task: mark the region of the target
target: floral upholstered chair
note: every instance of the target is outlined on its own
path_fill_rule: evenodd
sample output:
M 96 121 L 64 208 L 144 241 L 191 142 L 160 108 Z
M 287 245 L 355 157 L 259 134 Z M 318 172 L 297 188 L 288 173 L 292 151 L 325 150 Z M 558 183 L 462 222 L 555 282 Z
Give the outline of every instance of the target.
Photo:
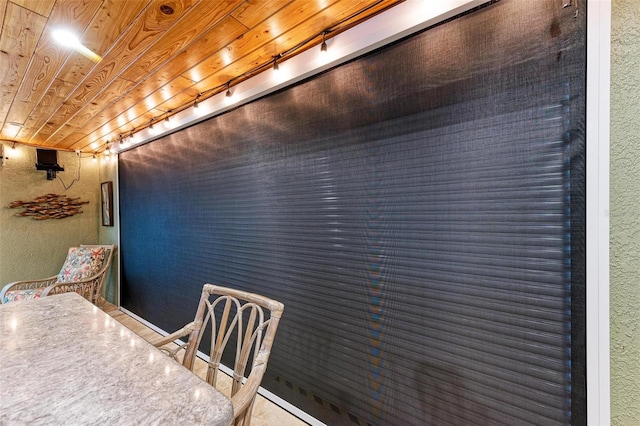
M 43 297 L 49 295 L 67 292 L 76 292 L 94 304 L 98 305 L 101 293 L 102 286 L 110 266 L 115 245 L 82 245 L 78 247 L 73 247 L 69 249 L 67 257 L 59 274 L 51 277 L 35 280 L 17 281 L 6 285 L 0 292 L 0 303 L 6 303 Z

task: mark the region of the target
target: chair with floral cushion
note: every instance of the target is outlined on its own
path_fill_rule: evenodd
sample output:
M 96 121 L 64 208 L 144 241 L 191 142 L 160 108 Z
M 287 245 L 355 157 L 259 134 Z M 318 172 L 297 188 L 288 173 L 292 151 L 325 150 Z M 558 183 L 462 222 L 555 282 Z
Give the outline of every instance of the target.
M 76 292 L 97 306 L 100 301 L 101 290 L 112 260 L 114 245 L 82 245 L 70 248 L 63 266 L 58 275 L 42 279 L 19 281 L 7 284 L 0 292 L 0 303 L 8 303 L 23 300 L 33 299 L 66 292 Z

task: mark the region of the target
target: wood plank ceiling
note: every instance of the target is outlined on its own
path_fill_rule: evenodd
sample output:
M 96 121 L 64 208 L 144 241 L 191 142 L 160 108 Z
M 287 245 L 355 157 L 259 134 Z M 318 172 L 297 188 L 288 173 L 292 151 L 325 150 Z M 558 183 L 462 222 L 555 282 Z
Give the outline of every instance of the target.
M 236 84 L 282 54 L 284 59 L 322 42 L 323 34 L 328 38 L 396 4 L 399 0 L 0 0 L 0 17 L 2 24 L 0 36 L 0 140 L 60 150 L 80 150 L 84 152 L 101 152 L 106 142 L 147 127 L 152 120 L 179 111 L 196 100 L 224 90 L 227 83 Z M 76 33 L 82 44 L 103 58 L 98 62 L 55 42 L 51 31 L 58 28 L 65 28 Z

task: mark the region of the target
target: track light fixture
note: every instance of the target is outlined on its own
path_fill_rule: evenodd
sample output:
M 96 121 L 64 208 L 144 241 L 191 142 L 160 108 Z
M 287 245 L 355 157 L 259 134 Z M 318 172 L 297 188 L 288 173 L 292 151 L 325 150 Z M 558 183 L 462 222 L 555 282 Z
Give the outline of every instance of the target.
M 194 102 L 193 109 L 193 113 L 197 116 L 202 116 L 206 115 L 209 111 L 206 104 L 202 105 L 201 104 L 200 99 L 203 93 L 199 93 Z
M 11 149 L 14 150 L 16 149 L 16 144 L 15 140 L 12 144 Z
M 154 128 L 154 121 L 153 117 L 150 121 L 150 124 L 148 128 L 151 135 L 155 135 L 159 133 L 159 132 L 160 131 L 156 125 Z
M 273 56 L 270 62 L 266 62 L 259 65 L 254 68 L 232 78 L 227 82 L 199 93 L 197 95 L 193 101 L 189 101 L 173 109 L 176 113 L 187 109 L 192 105 L 194 114 L 199 115 L 204 115 L 209 112 L 207 108 L 199 105 L 201 98 L 208 99 L 209 96 L 219 93 L 226 88 L 225 99 L 231 103 L 231 99 L 233 95 L 230 88 L 232 82 L 240 82 L 252 76 L 257 73 L 264 71 L 271 65 L 274 71 L 279 71 L 279 61 L 291 56 L 300 49 L 302 49 L 308 44 L 316 41 L 318 36 L 322 35 L 322 42 L 319 49 L 323 53 L 328 52 L 327 35 L 359 23 L 356 18 L 381 1 L 377 1 L 374 5 L 370 5 L 346 17 L 330 28 L 326 28 L 320 32 L 283 52 L 277 54 Z M 135 144 L 139 140 L 133 141 L 133 132 L 137 130 L 141 130 L 146 127 L 151 135 L 158 135 L 158 129 L 154 129 L 154 120 L 161 121 L 162 113 L 160 116 L 151 118 L 148 125 L 131 130 L 131 139 Z M 169 117 L 172 112 L 170 109 L 166 114 L 164 121 L 164 125 L 169 129 L 173 126 Z
M 321 52 L 327 52 L 327 46 L 326 39 L 327 31 L 323 31 L 322 34 L 322 40 L 321 49 L 320 47 Z

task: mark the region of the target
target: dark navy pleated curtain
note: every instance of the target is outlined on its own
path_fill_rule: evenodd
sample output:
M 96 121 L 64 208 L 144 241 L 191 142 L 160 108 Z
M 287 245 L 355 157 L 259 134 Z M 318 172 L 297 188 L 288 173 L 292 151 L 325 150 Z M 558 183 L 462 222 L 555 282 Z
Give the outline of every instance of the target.
M 120 155 L 122 306 L 170 332 L 191 320 L 204 282 L 237 287 L 281 300 L 286 307 L 263 386 L 330 424 L 579 424 L 585 418 L 584 289 L 584 15 L 562 7 L 561 2 L 503 1 L 458 18 L 260 100 Z

